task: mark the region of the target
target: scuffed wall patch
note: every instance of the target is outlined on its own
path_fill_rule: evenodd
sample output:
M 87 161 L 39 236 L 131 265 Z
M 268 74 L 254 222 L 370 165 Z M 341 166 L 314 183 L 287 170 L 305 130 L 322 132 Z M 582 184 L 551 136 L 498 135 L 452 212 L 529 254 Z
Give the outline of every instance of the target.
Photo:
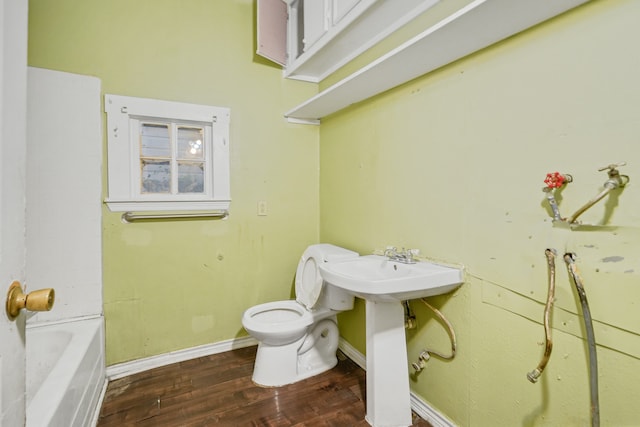
M 620 256 L 610 256 L 608 257 L 602 258 L 601 262 L 620 262 L 624 260 L 624 257 Z

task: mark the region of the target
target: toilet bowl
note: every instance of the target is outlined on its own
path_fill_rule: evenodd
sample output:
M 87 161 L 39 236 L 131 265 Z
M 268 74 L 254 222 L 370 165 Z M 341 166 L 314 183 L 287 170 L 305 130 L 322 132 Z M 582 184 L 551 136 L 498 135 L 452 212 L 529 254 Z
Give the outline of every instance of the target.
M 329 244 L 310 245 L 303 254 L 297 268 L 295 282 L 296 300 L 289 300 L 270 302 L 251 307 L 243 313 L 242 323 L 246 331 L 259 342 L 252 379 L 257 384 L 265 386 L 279 386 L 293 383 L 318 374 L 334 367 L 337 363 L 336 353 L 339 335 L 336 317 L 337 312 L 353 309 L 354 297 L 339 289 L 325 283 L 320 276 L 319 265 L 325 262 L 337 262 L 359 256 L 358 253 Z

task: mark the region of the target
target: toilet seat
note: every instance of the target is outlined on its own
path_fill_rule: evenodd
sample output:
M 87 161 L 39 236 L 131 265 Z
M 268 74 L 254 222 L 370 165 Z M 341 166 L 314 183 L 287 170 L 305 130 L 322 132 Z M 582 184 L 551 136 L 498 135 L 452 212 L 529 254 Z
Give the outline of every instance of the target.
M 298 329 L 304 329 L 313 323 L 313 315 L 295 300 L 284 300 L 264 303 L 254 306 L 245 311 L 242 321 L 245 326 L 255 331 L 260 331 L 278 333 L 287 332 Z

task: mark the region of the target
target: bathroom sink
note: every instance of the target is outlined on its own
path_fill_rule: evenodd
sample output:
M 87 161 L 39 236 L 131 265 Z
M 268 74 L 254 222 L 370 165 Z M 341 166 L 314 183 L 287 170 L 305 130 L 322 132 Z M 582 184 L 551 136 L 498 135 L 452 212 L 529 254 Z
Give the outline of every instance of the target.
M 463 280 L 463 275 L 460 269 L 448 267 L 428 262 L 417 262 L 413 264 L 406 264 L 389 260 L 386 256 L 368 255 L 341 262 L 327 263 L 320 265 L 321 276 L 327 282 L 365 300 L 383 302 L 400 301 L 432 296 L 446 293 L 460 286 Z
M 407 374 L 407 359 L 405 325 L 405 312 L 401 301 L 443 294 L 457 288 L 463 281 L 462 270 L 427 262 L 419 262 L 407 264 L 391 260 L 386 256 L 368 255 L 337 262 L 324 263 L 319 266 L 320 273 L 324 281 L 353 295 L 366 300 L 366 403 L 367 409 L 366 419 L 371 426 L 411 426 L 412 418 L 409 378 Z

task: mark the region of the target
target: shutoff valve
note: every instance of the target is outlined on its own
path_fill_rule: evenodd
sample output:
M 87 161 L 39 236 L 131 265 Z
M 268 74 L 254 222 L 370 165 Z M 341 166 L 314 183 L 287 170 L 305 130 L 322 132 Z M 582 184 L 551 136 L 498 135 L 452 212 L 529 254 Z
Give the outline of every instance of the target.
M 544 182 L 549 189 L 559 188 L 566 183 L 570 183 L 573 179 L 571 175 L 567 174 L 562 174 L 558 172 L 553 172 L 547 174 Z

